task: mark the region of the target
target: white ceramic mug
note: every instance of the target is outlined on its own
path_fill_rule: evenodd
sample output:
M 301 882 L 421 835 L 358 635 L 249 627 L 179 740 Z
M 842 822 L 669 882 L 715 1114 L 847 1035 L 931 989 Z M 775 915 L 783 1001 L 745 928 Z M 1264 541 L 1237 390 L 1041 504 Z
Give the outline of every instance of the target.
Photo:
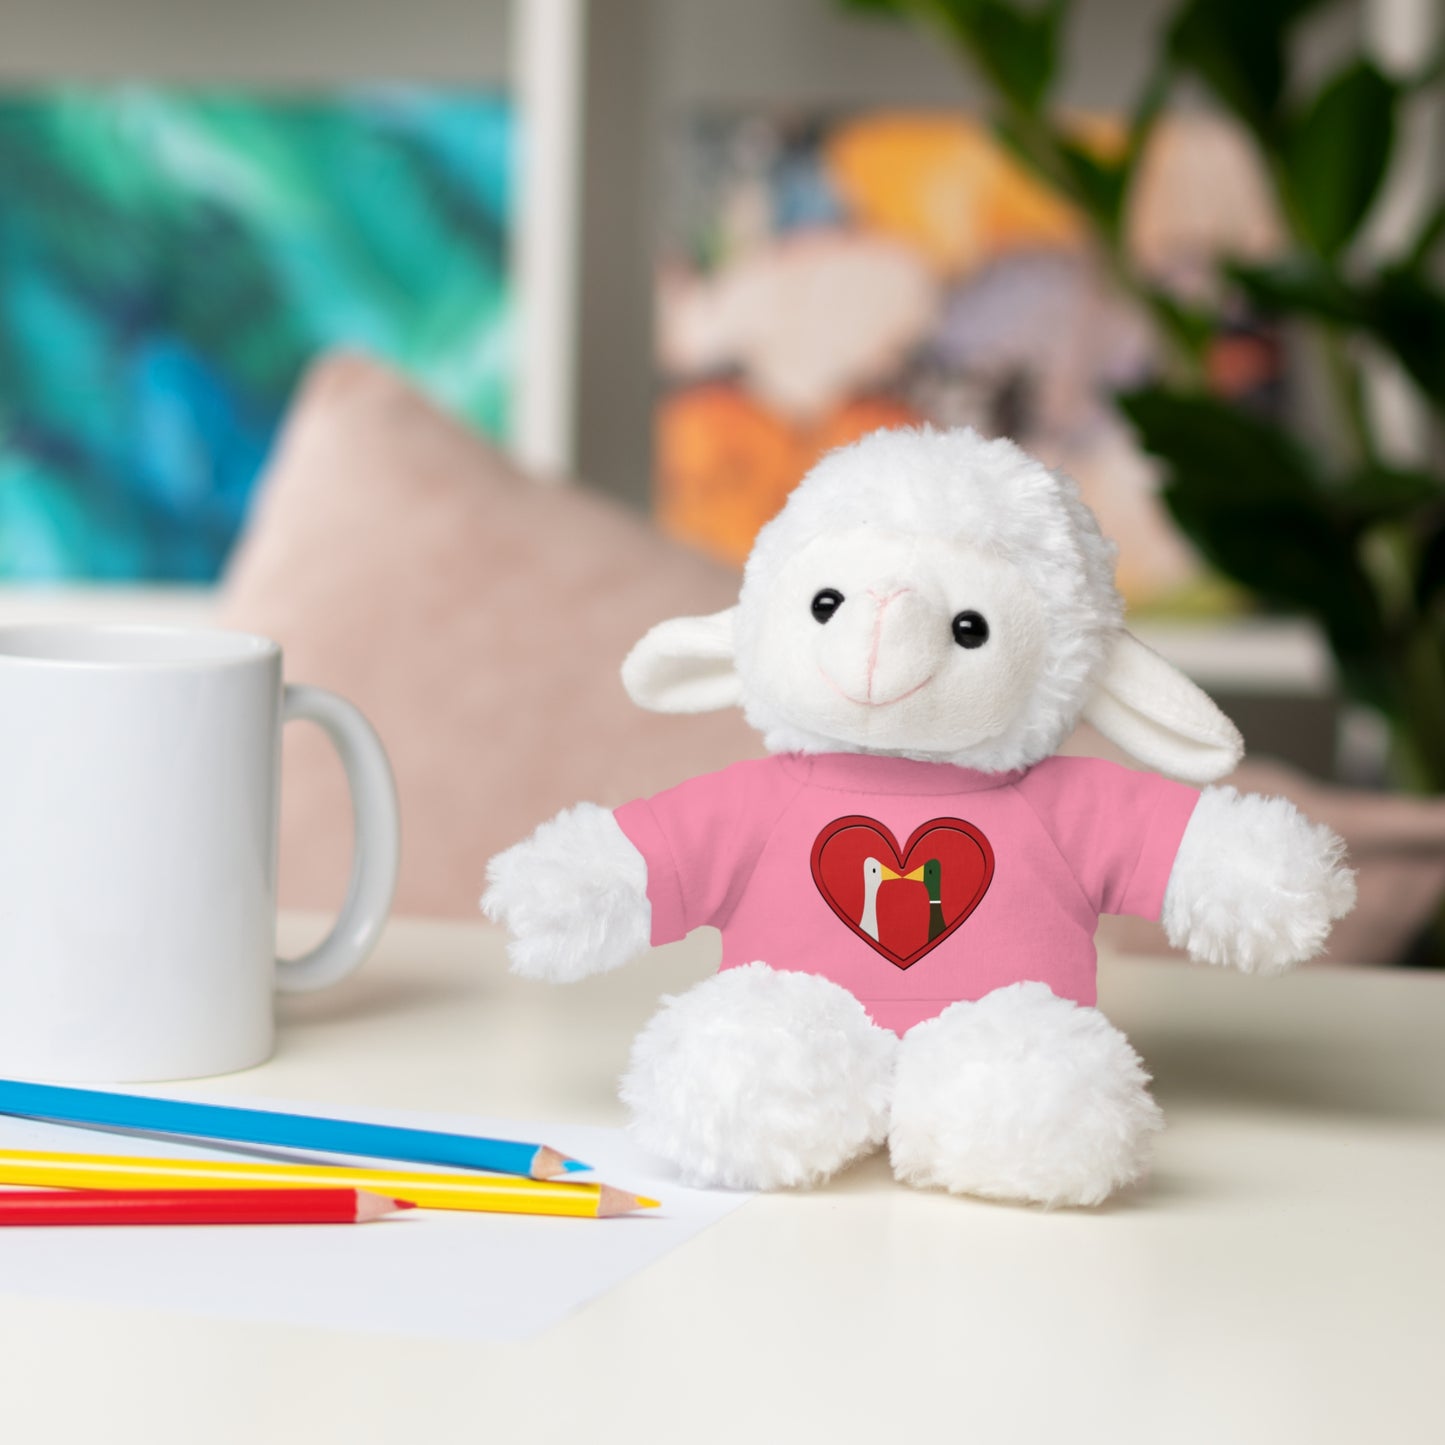
M 274 1045 L 274 990 L 311 990 L 341 979 L 365 958 L 377 940 L 393 896 L 399 853 L 397 806 L 391 774 L 380 740 L 356 707 L 321 689 L 283 685 L 281 649 L 271 640 L 239 633 L 154 626 L 44 626 L 0 627 L 0 1075 L 72 1081 L 140 1081 L 220 1074 L 258 1064 Z M 296 960 L 276 962 L 276 858 L 282 723 L 300 717 L 319 723 L 335 742 L 349 779 L 356 821 L 352 877 L 337 925 L 315 950 Z

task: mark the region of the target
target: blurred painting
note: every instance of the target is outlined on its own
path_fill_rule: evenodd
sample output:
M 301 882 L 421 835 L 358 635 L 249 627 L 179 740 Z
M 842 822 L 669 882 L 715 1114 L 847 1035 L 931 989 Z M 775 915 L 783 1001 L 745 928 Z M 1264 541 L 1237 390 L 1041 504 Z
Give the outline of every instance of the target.
M 0 580 L 208 581 L 217 575 L 242 524 L 253 489 L 297 377 L 317 352 L 337 346 L 363 349 L 392 362 L 458 415 L 500 438 L 507 434 L 512 366 L 507 240 L 511 210 L 512 111 L 505 97 L 482 91 L 393 88 L 286 94 L 118 87 L 18 89 L 0 94 Z
M 1007 435 L 1073 476 L 1120 549 L 1119 583 L 1133 606 L 1166 611 L 1210 611 L 1229 605 L 1227 590 L 1208 575 L 1158 500 L 1156 475 L 1110 402 L 1113 391 L 1144 381 L 1159 363 L 1149 326 L 1107 281 L 1074 210 L 1015 163 L 975 118 L 955 113 L 874 112 L 829 118 L 703 117 L 688 127 L 669 158 L 664 245 L 657 278 L 657 349 L 662 388 L 657 415 L 656 509 L 666 530 L 726 561 L 741 562 L 755 534 L 818 455 L 881 426 L 929 421 Z M 1209 288 L 1219 254 L 1258 259 L 1275 250 L 1280 232 L 1251 150 L 1227 123 L 1205 115 L 1165 118 L 1143 162 L 1129 220 L 1129 243 L 1153 276 L 1182 298 Z M 1212 385 L 1267 407 L 1278 401 L 1282 371 L 1279 340 L 1254 318 L 1239 315 L 1217 342 L 1210 363 Z M 1077 128 L 1084 142 L 1104 149 L 1122 140 L 1108 118 L 1083 118 Z

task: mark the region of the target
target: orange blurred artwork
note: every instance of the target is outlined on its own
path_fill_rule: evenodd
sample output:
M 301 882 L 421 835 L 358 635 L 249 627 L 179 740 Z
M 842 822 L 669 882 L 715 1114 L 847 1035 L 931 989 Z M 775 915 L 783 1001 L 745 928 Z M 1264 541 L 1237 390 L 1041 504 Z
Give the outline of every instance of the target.
M 917 412 L 887 397 L 867 397 L 848 401 L 810 427 L 792 427 L 735 385 L 720 382 L 683 390 L 662 401 L 657 424 L 658 466 L 667 483 L 658 496 L 658 517 L 665 530 L 722 561 L 741 566 L 760 527 L 772 517 L 808 468 L 825 453 L 883 427 L 915 424 L 925 419 Z
M 1080 224 L 1074 209 L 1025 172 L 976 120 L 960 115 L 884 113 L 841 126 L 825 143 L 826 164 L 838 188 L 861 223 L 909 242 L 944 274 L 970 271 L 1001 251 L 1027 245 L 1072 246 L 1080 240 Z
M 656 511 L 666 531 L 727 563 L 742 564 L 756 535 L 818 456 L 880 427 L 928 423 L 1006 435 L 1074 478 L 1120 548 L 1119 583 L 1132 607 L 1176 612 L 1215 608 L 1218 591 L 1158 497 L 1158 476 L 1111 397 L 1148 380 L 1158 366 L 1157 342 L 1145 317 L 1110 283 L 1074 209 L 1001 147 L 978 117 L 959 112 L 881 111 L 809 117 L 699 116 L 679 143 L 657 281 Z M 1279 231 L 1246 137 L 1215 116 L 1163 116 L 1131 194 L 1127 233 L 1134 256 L 1160 286 L 1184 298 L 1199 294 L 1220 252 L 1260 261 L 1272 254 Z M 1213 388 L 1269 406 L 1278 391 L 1284 360 L 1276 339 L 1245 315 L 1209 356 Z M 1063 120 L 1080 147 L 1100 157 L 1118 151 L 1125 132 L 1116 118 L 1078 113 Z

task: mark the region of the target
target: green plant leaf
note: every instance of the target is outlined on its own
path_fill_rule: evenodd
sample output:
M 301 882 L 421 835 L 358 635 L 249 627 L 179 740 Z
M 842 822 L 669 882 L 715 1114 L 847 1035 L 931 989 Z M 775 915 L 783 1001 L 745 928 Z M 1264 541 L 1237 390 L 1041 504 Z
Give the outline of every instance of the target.
M 1415 265 L 1400 265 L 1383 268 L 1374 279 L 1353 284 L 1317 260 L 1299 260 L 1269 267 L 1234 265 L 1227 272 L 1256 306 L 1281 315 L 1301 315 L 1336 325 L 1364 330 L 1396 357 L 1432 404 L 1445 410 L 1445 292 Z
M 1202 361 L 1209 344 L 1220 328 L 1218 317 L 1198 307 L 1181 301 L 1159 287 L 1144 287 L 1141 294 L 1147 297 L 1157 319 L 1180 344 L 1188 355 Z
M 992 85 L 1018 109 L 1030 115 L 1038 114 L 1056 72 L 1060 34 L 1072 0 L 1047 0 L 1030 8 L 1003 0 L 933 0 L 919 8 L 941 20 L 959 45 L 971 56 Z
M 1164 489 L 1163 497 L 1175 519 L 1213 565 L 1270 603 L 1314 615 L 1324 627 L 1338 656 L 1365 662 L 1379 646 L 1383 630 L 1379 620 L 1378 605 L 1351 543 L 1324 514 L 1299 505 L 1265 502 L 1248 509 L 1213 496 L 1202 478 L 1189 474 L 1178 474 Z
M 1228 264 L 1225 272 L 1252 303 L 1264 311 L 1281 314 L 1297 314 L 1342 324 L 1363 325 L 1369 311 L 1368 296 L 1344 281 L 1338 273 L 1315 258 L 1297 257 L 1271 265 Z
M 1286 85 L 1286 44 L 1291 27 L 1313 9 L 1332 0 L 1190 0 L 1171 23 L 1166 40 L 1170 57 L 1179 68 L 1196 74 L 1257 135 L 1271 137 Z
M 1360 470 L 1347 477 L 1328 493 L 1331 508 L 1344 525 L 1362 529 L 1382 521 L 1407 518 L 1424 510 L 1445 506 L 1445 478 L 1422 470 L 1375 465 Z
M 1215 397 L 1151 386 L 1120 395 L 1118 403 L 1134 424 L 1146 449 L 1169 463 L 1176 475 L 1201 482 L 1218 501 L 1256 507 L 1265 503 L 1288 504 L 1315 499 L 1323 489 L 1320 476 L 1309 454 L 1283 430 Z
M 1427 397 L 1436 407 L 1445 407 L 1445 293 L 1420 272 L 1407 267 L 1390 267 L 1382 271 L 1370 297 L 1365 324 L 1390 348 Z
M 1421 543 L 1416 580 L 1416 605 L 1423 614 L 1438 607 L 1437 624 L 1445 638 L 1445 508 L 1427 524 Z
M 1429 215 L 1421 227 L 1406 259 L 1405 264 L 1408 269 L 1420 269 L 1426 265 L 1445 233 L 1445 200 L 1442 200 Z
M 1288 125 L 1282 145 L 1282 180 L 1298 225 L 1310 243 L 1328 258 L 1338 253 L 1357 231 L 1377 193 L 1387 171 L 1393 143 L 1399 88 L 1368 60 L 1358 60 L 1330 79 L 1298 119 Z
M 1267 601 L 1312 614 L 1322 621 L 1338 654 L 1365 662 L 1381 636 L 1378 605 L 1355 551 L 1355 529 L 1338 519 L 1314 461 L 1289 434 L 1216 398 L 1151 387 L 1124 395 L 1119 403 L 1138 429 L 1144 448 L 1167 465 L 1163 497 L 1179 524 L 1211 563 Z
M 1066 166 L 1074 198 L 1098 224 L 1112 235 L 1118 231 L 1122 219 L 1123 205 L 1130 175 L 1123 161 L 1105 160 L 1086 150 L 1064 136 L 1056 137 L 1055 145 Z

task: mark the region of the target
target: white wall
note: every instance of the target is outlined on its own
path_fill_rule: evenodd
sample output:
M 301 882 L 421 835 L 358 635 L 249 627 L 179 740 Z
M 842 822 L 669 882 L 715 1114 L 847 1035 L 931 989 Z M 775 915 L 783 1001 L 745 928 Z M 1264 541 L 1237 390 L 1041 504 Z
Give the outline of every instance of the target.
M 971 93 L 966 74 L 938 38 L 906 25 L 851 16 L 830 0 L 665 0 L 660 18 L 668 59 L 663 78 L 670 99 L 677 103 L 719 105 L 795 103 L 802 107 L 848 104 L 956 104 Z M 1068 100 L 1079 104 L 1116 105 L 1141 80 L 1150 37 L 1160 17 L 1174 7 L 1173 0 L 1077 0 L 1064 69 L 1076 78 Z
M 502 81 L 508 72 L 508 5 L 505 0 L 0 0 L 0 78 L 23 81 L 55 78 L 150 79 L 205 83 L 229 81 L 291 83 L 363 78 L 423 79 L 473 83 Z
M 693 110 L 742 107 L 821 108 L 862 104 L 966 105 L 977 98 L 965 72 L 938 39 L 900 25 L 848 16 L 831 0 L 588 0 L 581 121 L 588 149 L 575 261 L 579 283 L 575 386 L 564 410 L 576 414 L 568 451 L 584 475 L 609 491 L 642 504 L 650 492 L 652 383 L 651 259 L 656 230 L 656 194 L 667 131 Z M 14 0 L 0 0 L 0 80 L 78 77 L 293 83 L 362 78 L 500 82 L 507 77 L 511 41 L 508 0 Z M 1174 0 L 1078 0 L 1065 65 L 1069 103 L 1096 108 L 1122 108 L 1138 90 L 1161 17 L 1174 8 Z M 1322 64 L 1357 32 L 1356 6 L 1346 3 L 1314 27 L 1305 44 L 1307 63 Z M 542 358 L 542 371 L 568 364 L 562 355 Z

